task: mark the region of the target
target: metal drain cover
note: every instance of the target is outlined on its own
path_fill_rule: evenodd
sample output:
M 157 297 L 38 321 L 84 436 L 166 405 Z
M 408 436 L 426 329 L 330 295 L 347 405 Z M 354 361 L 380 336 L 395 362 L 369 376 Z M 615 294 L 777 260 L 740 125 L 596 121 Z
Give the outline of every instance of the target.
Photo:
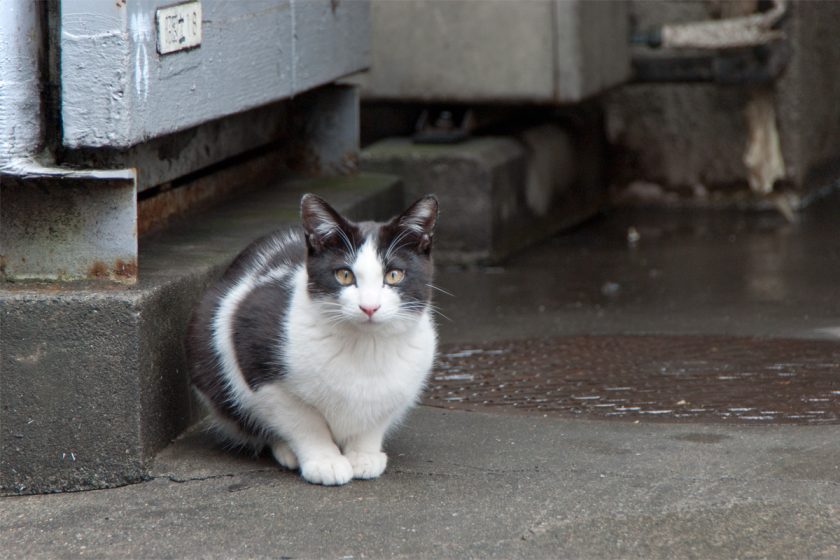
M 422 403 L 443 408 L 572 416 L 576 415 L 627 420 L 650 419 L 674 421 L 807 424 L 840 423 L 840 344 L 830 341 L 694 336 L 574 336 L 443 347 Z

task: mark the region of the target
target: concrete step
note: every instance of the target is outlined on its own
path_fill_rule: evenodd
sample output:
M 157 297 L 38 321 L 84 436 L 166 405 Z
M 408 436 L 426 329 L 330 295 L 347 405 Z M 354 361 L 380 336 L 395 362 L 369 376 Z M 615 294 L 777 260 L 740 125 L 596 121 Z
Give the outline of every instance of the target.
M 362 167 L 367 170 L 397 175 L 404 181 L 407 198 L 413 199 L 434 192 L 440 200 L 441 218 L 436 229 L 436 262 L 465 264 L 498 262 L 527 246 L 563 229 L 579 224 L 599 211 L 606 199 L 603 146 L 595 123 L 578 130 L 548 122 L 504 136 L 478 136 L 455 144 L 418 144 L 405 137 L 389 138 L 375 143 L 362 151 Z
M 180 221 L 168 229 L 140 240 L 139 281 L 133 286 L 97 283 L 5 283 L 0 289 L 0 494 L 49 492 L 109 487 L 146 479 L 152 457 L 194 420 L 182 343 L 188 316 L 203 291 L 251 240 L 283 225 L 297 222 L 300 196 L 305 192 L 319 193 L 351 218 L 384 219 L 399 211 L 404 198 L 399 179 L 386 175 L 363 173 L 339 178 L 301 180 L 272 185 L 224 205 Z

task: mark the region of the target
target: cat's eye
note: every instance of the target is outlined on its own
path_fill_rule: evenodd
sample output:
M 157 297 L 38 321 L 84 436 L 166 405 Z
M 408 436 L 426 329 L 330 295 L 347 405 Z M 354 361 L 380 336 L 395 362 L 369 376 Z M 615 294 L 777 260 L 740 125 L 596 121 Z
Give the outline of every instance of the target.
M 346 268 L 342 268 L 335 271 L 335 278 L 341 285 L 346 286 L 353 284 L 355 280 L 354 274 L 350 269 Z
M 392 269 L 387 272 L 385 276 L 385 282 L 390 285 L 395 285 L 400 283 L 404 279 L 405 275 L 404 271 L 396 269 Z

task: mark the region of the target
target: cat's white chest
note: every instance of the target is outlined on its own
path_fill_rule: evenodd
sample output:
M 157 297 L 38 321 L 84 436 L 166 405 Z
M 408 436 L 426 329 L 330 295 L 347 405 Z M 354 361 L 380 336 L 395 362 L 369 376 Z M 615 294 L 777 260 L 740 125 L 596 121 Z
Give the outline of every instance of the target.
M 414 329 L 403 333 L 388 335 L 374 335 L 360 331 L 338 333 L 324 325 L 303 315 L 289 321 L 288 330 L 289 341 L 285 362 L 288 370 L 284 385 L 300 399 L 319 410 L 327 420 L 336 437 L 349 436 L 356 432 L 363 431 L 401 415 L 417 400 L 433 364 L 436 342 L 434 327 L 428 316 L 424 313 L 419 319 Z

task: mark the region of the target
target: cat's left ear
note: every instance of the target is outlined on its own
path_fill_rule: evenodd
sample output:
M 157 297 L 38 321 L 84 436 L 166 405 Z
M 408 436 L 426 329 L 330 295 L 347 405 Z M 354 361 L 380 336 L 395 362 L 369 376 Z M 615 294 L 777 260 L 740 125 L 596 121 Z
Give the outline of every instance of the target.
M 438 217 L 438 203 L 437 198 L 433 195 L 427 195 L 413 203 L 406 211 L 392 221 L 394 225 L 401 229 L 408 230 L 417 236 L 417 251 L 423 253 L 429 253 L 431 249 L 432 240 L 434 228 Z
M 350 229 L 347 221 L 325 201 L 321 198 L 312 194 L 304 194 L 301 200 L 301 220 L 305 233 L 307 244 L 310 250 L 316 253 L 331 245 L 339 245 L 342 233 Z

